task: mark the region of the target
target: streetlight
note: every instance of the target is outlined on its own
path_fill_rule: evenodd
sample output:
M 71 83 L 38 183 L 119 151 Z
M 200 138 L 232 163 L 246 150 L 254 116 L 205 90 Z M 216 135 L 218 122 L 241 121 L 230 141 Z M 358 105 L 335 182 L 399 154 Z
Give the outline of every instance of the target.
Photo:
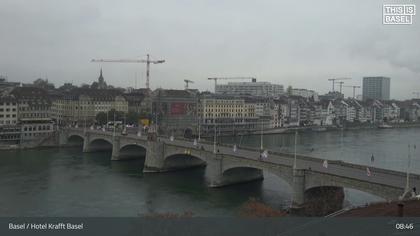
M 199 99 L 197 99 L 196 106 L 196 114 L 198 122 L 198 141 L 202 140 L 201 139 L 201 120 L 200 113 L 198 107 L 199 109 Z
M 155 113 L 155 124 L 156 134 L 158 137 L 158 115 L 159 114 Z
M 201 139 L 201 128 L 200 117 L 198 117 L 198 141 L 202 140 Z
M 216 139 L 217 133 L 216 129 L 217 130 L 216 122 L 214 125 L 214 141 L 213 145 L 214 143 L 213 148 L 213 152 L 216 153 L 216 141 L 217 137 Z
M 296 148 L 297 146 L 297 138 L 298 132 L 296 128 L 295 132 L 294 147 L 294 157 L 293 170 L 296 170 L 297 164 Z
M 116 114 L 114 110 L 114 115 L 113 130 L 113 142 L 115 140 L 116 128 Z
M 126 122 L 126 113 L 124 113 L 124 117 L 123 126 L 122 132 L 126 133 L 127 132 L 126 127 L 127 127 Z
M 409 189 L 409 174 L 411 173 L 409 173 L 411 162 L 411 154 L 410 143 L 408 146 L 408 163 L 407 167 L 406 180 L 406 193 L 408 193 Z
M 201 141 L 201 125 L 199 121 L 199 128 L 198 137 L 198 141 Z
M 262 119 L 261 121 L 261 127 L 260 142 L 260 149 L 262 153 L 263 147 L 263 126 L 264 124 Z
M 216 147 L 217 135 L 217 131 L 216 120 L 214 112 L 213 114 L 214 130 L 214 136 L 213 149 L 213 153 L 216 153 Z
M 109 128 L 108 126 L 109 122 L 108 113 L 109 115 L 109 110 L 107 110 L 106 115 L 107 119 L 106 128 L 107 132 Z

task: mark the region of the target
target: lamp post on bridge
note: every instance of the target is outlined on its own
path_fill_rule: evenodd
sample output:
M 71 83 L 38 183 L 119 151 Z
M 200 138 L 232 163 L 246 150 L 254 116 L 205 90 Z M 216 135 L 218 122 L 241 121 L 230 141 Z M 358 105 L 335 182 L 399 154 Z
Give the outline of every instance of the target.
M 297 164 L 297 156 L 296 152 L 297 144 L 297 138 L 298 132 L 296 128 L 295 132 L 294 145 L 294 157 L 293 170 L 296 170 Z
M 408 144 L 408 156 L 407 154 L 408 161 L 407 166 L 406 179 L 406 183 L 405 190 L 402 195 L 402 196 L 399 197 L 400 200 L 404 199 L 407 193 L 408 194 L 410 191 L 410 177 L 411 159 L 411 146 L 412 145 Z M 413 145 L 413 149 L 415 150 L 416 149 L 416 145 Z
M 84 117 L 84 134 L 86 134 L 86 114 Z
M 410 188 L 409 181 L 410 170 L 411 164 L 411 147 L 409 143 L 408 146 L 408 161 L 407 165 L 406 182 L 405 193 L 404 195 L 409 192 Z M 414 148 L 415 150 L 415 145 Z
M 196 108 L 196 115 L 198 122 L 197 121 L 198 125 L 198 141 L 202 140 L 201 139 L 201 120 L 199 108 L 199 100 L 197 97 Z
M 106 115 L 107 120 L 106 123 L 106 130 L 107 132 L 109 128 L 108 123 L 109 125 L 109 110 L 107 110 Z
M 198 115 L 198 141 L 202 140 L 201 139 L 201 127 L 200 118 Z
M 217 135 L 217 127 L 215 122 L 214 129 L 214 136 L 213 149 L 213 153 L 217 154 L 216 153 L 216 149 Z
M 263 148 L 263 128 L 264 124 L 262 119 L 261 121 L 261 127 L 260 142 L 260 148 L 262 154 Z
M 114 110 L 114 115 L 113 130 L 113 143 L 115 141 L 116 129 L 116 115 Z
M 217 127 L 216 122 L 215 115 L 213 112 L 214 131 L 214 135 L 213 148 L 213 153 L 215 154 L 217 153 L 216 150 L 217 134 Z

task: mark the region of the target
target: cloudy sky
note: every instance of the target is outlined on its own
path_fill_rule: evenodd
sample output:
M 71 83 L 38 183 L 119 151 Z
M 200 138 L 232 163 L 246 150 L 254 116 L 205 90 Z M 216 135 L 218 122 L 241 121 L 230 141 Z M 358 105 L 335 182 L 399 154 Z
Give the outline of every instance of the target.
M 413 17 L 413 25 L 382 25 L 382 4 L 403 2 L 416 4 L 420 1 L 349 0 L 337 1 L 292 0 L 288 1 L 272 0 L 152 0 L 101 1 L 97 0 L 0 0 L 0 74 L 7 75 L 9 80 L 29 82 L 39 77 L 47 78 L 58 86 L 70 81 L 75 84 L 90 83 L 97 79 L 100 68 L 103 68 L 105 80 L 110 84 L 124 87 L 133 86 L 145 87 L 145 64 L 91 63 L 92 58 L 130 59 L 143 58 L 149 52 L 154 59 L 165 59 L 167 63 L 151 66 L 151 88 L 184 88 L 183 79 L 196 81 L 191 87 L 213 91 L 213 84 L 207 77 L 253 76 L 260 81 L 268 81 L 300 88 L 314 89 L 323 94 L 331 89 L 331 83 L 326 79 L 337 77 L 352 77 L 353 81 L 346 81 L 346 85 L 360 85 L 363 76 L 383 75 L 391 77 L 391 97 L 399 99 L 412 98 L 414 91 L 420 91 L 420 13 Z M 345 95 L 352 96 L 352 88 L 345 88 Z

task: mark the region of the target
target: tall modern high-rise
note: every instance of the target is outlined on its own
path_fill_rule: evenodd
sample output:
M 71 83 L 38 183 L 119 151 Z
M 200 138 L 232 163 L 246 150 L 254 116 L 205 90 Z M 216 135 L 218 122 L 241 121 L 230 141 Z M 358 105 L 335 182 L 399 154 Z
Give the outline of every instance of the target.
M 385 100 L 389 100 L 390 98 L 390 77 L 377 76 L 375 77 L 364 77 L 363 80 L 363 100 L 372 99 Z

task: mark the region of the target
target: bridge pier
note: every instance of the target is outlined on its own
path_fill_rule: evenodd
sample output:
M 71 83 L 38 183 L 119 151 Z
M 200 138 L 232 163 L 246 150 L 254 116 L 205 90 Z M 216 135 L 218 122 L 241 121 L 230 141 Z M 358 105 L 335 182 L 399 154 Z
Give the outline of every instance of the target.
M 86 133 L 83 140 L 83 152 L 91 152 L 91 151 L 89 144 L 90 142 L 89 135 L 90 137 L 89 133 Z
M 223 156 L 215 154 L 209 154 L 214 156 L 212 157 L 214 158 L 206 158 L 207 162 L 207 164 L 205 172 L 205 178 L 208 186 L 211 187 L 218 187 L 223 186 L 223 173 L 222 166 L 223 162 L 222 157 Z
M 120 139 L 117 137 L 115 137 L 112 144 L 112 151 L 111 160 L 115 161 L 116 160 L 120 160 Z
M 164 168 L 164 156 L 165 146 L 163 142 L 149 140 L 147 143 L 148 148 L 146 154 L 145 162 L 143 171 L 144 173 L 157 172 L 161 172 L 165 171 Z
M 67 145 L 68 137 L 67 138 L 67 133 L 63 132 L 58 132 L 58 143 L 59 147 L 62 147 Z
M 292 202 L 292 207 L 297 208 L 299 208 L 304 203 L 305 181 L 305 170 L 301 169 L 296 169 L 294 170 L 293 171 L 293 184 L 292 189 L 293 187 Z
M 321 187 L 317 187 L 306 190 L 304 195 L 304 211 L 306 216 L 324 216 L 332 213 L 342 209 L 345 196 L 344 192 L 343 187 L 331 186 L 323 186 Z

